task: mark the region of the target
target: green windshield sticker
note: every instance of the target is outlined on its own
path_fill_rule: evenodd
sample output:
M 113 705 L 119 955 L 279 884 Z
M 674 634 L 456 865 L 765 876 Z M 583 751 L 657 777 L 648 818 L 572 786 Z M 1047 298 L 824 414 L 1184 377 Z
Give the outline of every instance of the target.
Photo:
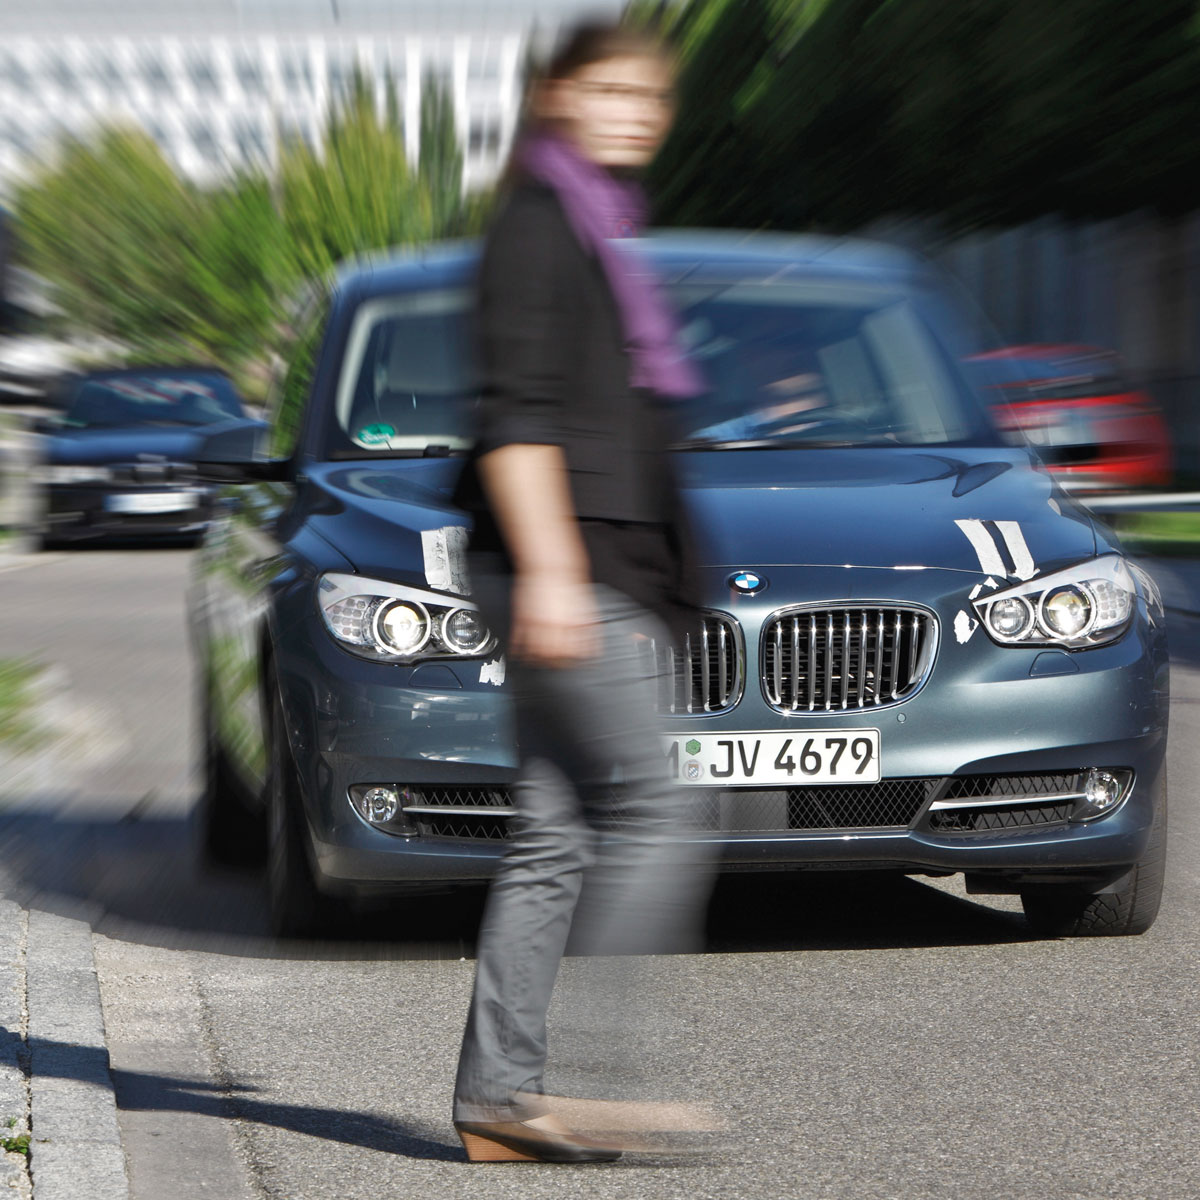
M 387 444 L 391 438 L 395 435 L 396 431 L 392 426 L 385 424 L 375 424 L 363 428 L 356 434 L 355 439 L 364 446 L 371 446 Z

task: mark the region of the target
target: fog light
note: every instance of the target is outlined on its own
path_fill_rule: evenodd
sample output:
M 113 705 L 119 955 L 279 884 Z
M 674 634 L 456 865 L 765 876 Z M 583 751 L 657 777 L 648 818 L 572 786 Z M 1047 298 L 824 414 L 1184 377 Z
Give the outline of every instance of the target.
M 1122 800 L 1130 778 L 1127 772 L 1123 772 L 1119 775 L 1109 771 L 1093 768 L 1088 771 L 1084 786 L 1084 799 L 1078 803 L 1072 817 L 1077 820 L 1089 819 L 1109 813 Z
M 384 824 L 394 819 L 400 810 L 401 803 L 399 793 L 393 788 L 376 786 L 367 788 L 355 788 L 351 790 L 351 800 L 356 810 L 363 819 L 374 825 Z

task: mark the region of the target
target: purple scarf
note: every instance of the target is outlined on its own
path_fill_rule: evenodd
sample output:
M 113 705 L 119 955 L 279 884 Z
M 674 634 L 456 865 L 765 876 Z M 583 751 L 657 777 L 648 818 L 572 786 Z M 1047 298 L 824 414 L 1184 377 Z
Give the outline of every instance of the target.
M 677 322 L 646 264 L 627 249 L 618 250 L 608 239 L 637 237 L 643 230 L 646 217 L 645 197 L 639 185 L 614 178 L 604 168 L 584 157 L 566 140 L 545 132 L 525 139 L 517 151 L 517 161 L 529 176 L 555 191 L 573 231 L 585 250 L 595 255 L 604 270 L 618 309 L 631 361 L 630 383 L 667 397 L 686 398 L 703 392 L 704 384 L 679 343 Z

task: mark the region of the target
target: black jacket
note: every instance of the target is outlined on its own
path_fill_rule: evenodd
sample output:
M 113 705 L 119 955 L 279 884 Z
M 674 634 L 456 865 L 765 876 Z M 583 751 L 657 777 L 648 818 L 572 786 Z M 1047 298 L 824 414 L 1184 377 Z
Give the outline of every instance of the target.
M 553 191 L 529 184 L 511 192 L 487 238 L 480 268 L 477 319 L 483 374 L 483 402 L 477 454 L 508 444 L 556 444 L 566 456 L 576 514 L 581 518 L 655 523 L 670 518 L 659 470 L 667 439 L 660 406 L 650 397 L 629 387 L 630 362 L 618 313 L 602 267 L 578 242 Z
M 571 496 L 592 562 L 593 578 L 613 584 L 674 622 L 685 593 L 683 515 L 668 452 L 670 417 L 668 405 L 629 384 L 630 364 L 619 315 L 602 266 L 577 240 L 554 192 L 539 185 L 521 184 L 509 194 L 485 241 L 478 282 L 477 334 L 482 371 L 482 403 L 475 451 L 465 470 L 456 498 L 475 518 L 472 550 L 503 553 L 504 548 L 478 484 L 473 462 L 480 456 L 507 444 L 553 444 L 562 447 L 568 468 Z

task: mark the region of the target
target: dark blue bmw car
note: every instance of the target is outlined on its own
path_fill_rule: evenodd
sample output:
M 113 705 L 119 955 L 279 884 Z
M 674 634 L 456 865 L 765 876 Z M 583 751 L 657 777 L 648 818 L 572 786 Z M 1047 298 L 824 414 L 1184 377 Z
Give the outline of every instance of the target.
M 679 407 L 677 457 L 699 553 L 703 603 L 684 646 L 646 646 L 660 665 L 665 767 L 693 797 L 693 837 L 718 843 L 726 869 L 837 868 L 965 877 L 970 892 L 1019 894 L 1032 928 L 1047 935 L 1143 932 L 1157 915 L 1165 856 L 1168 669 L 1161 599 L 1109 533 L 1059 489 L 1031 451 L 1006 443 L 958 363 L 983 347 L 966 330 L 960 307 L 920 262 L 890 249 L 848 241 L 703 235 L 659 236 L 649 250 L 682 315 L 684 338 L 709 390 Z M 206 780 L 202 812 L 207 848 L 223 858 L 265 854 L 276 930 L 290 935 L 316 928 L 340 895 L 485 879 L 506 843 L 515 755 L 501 644 L 473 607 L 464 561 L 465 517 L 450 504 L 478 402 L 469 328 L 474 250 L 446 247 L 350 269 L 316 293 L 296 325 L 266 438 L 252 423 L 217 430 L 202 446 L 203 472 L 227 485 L 197 562 L 191 609 L 201 668 Z
M 228 422 L 244 422 L 248 416 L 232 383 L 221 371 L 206 367 L 139 367 L 96 370 L 61 380 L 54 396 L 61 412 L 35 426 L 41 437 L 39 461 L 32 475 L 35 487 L 31 533 L 38 544 L 75 543 L 107 539 L 136 540 L 195 538 L 204 530 L 210 516 L 213 488 L 197 478 L 194 463 L 196 448 L 208 430 Z

